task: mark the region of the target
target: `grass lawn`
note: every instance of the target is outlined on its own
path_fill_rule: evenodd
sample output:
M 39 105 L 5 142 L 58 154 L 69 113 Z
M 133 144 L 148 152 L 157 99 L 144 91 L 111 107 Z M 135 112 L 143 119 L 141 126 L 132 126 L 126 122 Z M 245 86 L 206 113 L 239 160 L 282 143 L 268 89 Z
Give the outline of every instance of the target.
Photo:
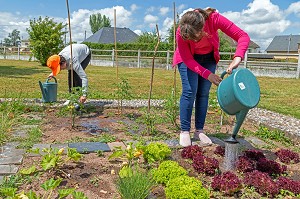
M 96 99 L 112 99 L 117 87 L 114 83 L 117 83 L 117 70 L 119 78 L 125 78 L 131 87 L 131 91 L 134 97 L 138 99 L 147 99 L 149 94 L 151 74 L 151 68 L 133 68 L 117 67 L 109 67 L 89 66 L 86 70 L 89 80 L 89 98 Z M 6 60 L 0 60 L 0 98 L 41 98 L 41 92 L 39 86 L 38 81 L 44 82 L 51 70 L 42 66 L 37 62 Z M 261 99 L 258 107 L 263 108 L 280 113 L 293 116 L 300 119 L 300 79 L 277 78 L 265 77 L 258 77 L 261 91 Z M 174 70 L 155 69 L 152 96 L 153 99 L 165 99 L 170 95 L 174 82 Z M 58 99 L 65 99 L 67 94 L 67 71 L 63 71 L 57 76 L 58 84 Z M 177 92 L 180 93 L 181 87 L 180 78 L 177 70 L 176 79 Z M 211 97 L 216 99 L 216 87 L 212 85 Z

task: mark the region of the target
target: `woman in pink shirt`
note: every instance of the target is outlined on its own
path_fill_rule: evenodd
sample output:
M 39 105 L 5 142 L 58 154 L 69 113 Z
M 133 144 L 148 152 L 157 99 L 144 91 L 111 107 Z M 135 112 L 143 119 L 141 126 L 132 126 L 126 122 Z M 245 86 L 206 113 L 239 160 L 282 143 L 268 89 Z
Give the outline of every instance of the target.
M 229 36 L 237 42 L 237 46 L 233 61 L 231 62 L 226 71 L 230 74 L 235 67 L 236 69 L 244 57 L 246 51 L 247 51 L 250 40 L 249 36 L 232 22 L 220 14 L 215 9 L 209 8 L 205 10 L 199 9 L 186 12 L 181 19 L 176 34 L 177 48 L 174 54 L 173 61 L 173 65 L 177 65 L 181 77 L 182 85 L 182 94 L 180 100 L 180 123 L 181 128 L 180 139 L 180 145 L 185 146 L 191 145 L 190 131 L 191 127 L 191 119 L 193 106 L 195 102 L 195 126 L 194 139 L 199 140 L 205 144 L 212 144 L 211 140 L 204 134 L 203 129 L 206 117 L 208 106 L 209 91 L 212 83 L 218 86 L 222 79 L 217 75 L 215 74 L 216 66 L 220 58 L 219 51 L 220 42 L 219 41 L 218 30 L 220 30 Z

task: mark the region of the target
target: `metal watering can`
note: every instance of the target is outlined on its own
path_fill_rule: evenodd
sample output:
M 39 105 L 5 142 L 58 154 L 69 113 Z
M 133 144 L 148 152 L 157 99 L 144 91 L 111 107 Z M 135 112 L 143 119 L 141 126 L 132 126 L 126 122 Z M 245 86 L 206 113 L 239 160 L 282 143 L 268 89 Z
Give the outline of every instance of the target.
M 257 105 L 260 99 L 260 90 L 258 82 L 256 78 L 251 71 L 245 68 L 239 69 L 234 69 L 231 75 L 230 75 L 225 79 L 223 79 L 227 71 L 224 71 L 221 75 L 222 80 L 218 87 L 217 92 L 217 96 L 220 106 L 224 112 L 230 115 L 236 115 L 236 123 L 231 137 L 225 140 L 227 142 L 234 143 L 238 143 L 236 136 L 249 110 Z
M 50 78 L 47 78 L 46 82 L 42 83 L 39 80 L 40 89 L 41 87 L 42 97 L 42 101 L 46 103 L 51 102 L 56 102 L 57 100 L 57 81 L 55 77 L 51 77 L 56 81 L 54 82 L 49 82 Z

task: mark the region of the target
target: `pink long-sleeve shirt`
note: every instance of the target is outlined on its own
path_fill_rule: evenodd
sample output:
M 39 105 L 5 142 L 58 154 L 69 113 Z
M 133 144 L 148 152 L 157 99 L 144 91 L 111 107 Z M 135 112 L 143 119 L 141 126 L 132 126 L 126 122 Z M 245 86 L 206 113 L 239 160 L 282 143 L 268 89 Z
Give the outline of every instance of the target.
M 250 41 L 248 34 L 241 29 L 232 22 L 217 12 L 212 12 L 209 16 L 204 25 L 203 30 L 205 32 L 208 34 L 208 41 L 212 44 L 214 53 L 214 57 L 217 63 L 220 59 L 219 48 L 220 43 L 219 39 L 218 30 L 220 30 L 233 39 L 238 42 L 237 43 L 236 51 L 233 57 L 240 57 L 243 59 L 246 52 L 248 48 Z M 195 41 L 191 40 L 185 40 L 181 37 L 180 33 L 180 29 L 178 28 L 176 33 L 177 47 L 174 53 L 173 60 L 173 66 L 174 66 L 182 62 L 186 64 L 188 68 L 197 73 L 201 76 L 207 79 L 211 72 L 202 66 L 194 60 L 193 56 L 195 53 Z

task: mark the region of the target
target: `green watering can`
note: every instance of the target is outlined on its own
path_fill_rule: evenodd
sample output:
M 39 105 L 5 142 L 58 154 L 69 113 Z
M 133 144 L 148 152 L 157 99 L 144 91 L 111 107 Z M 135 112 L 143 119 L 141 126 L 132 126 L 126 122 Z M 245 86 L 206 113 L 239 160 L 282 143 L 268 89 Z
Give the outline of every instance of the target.
M 224 71 L 221 75 L 222 80 L 218 87 L 217 92 L 217 96 L 220 106 L 224 112 L 230 115 L 236 115 L 236 123 L 231 137 L 224 141 L 232 143 L 238 143 L 236 136 L 249 110 L 257 105 L 260 99 L 260 90 L 258 82 L 256 78 L 251 71 L 245 68 L 239 69 L 234 69 L 231 75 L 230 75 L 225 79 L 223 79 L 227 71 Z
M 56 102 L 57 100 L 57 81 L 55 77 L 51 77 L 56 81 L 54 82 L 49 82 L 50 78 L 47 78 L 46 82 L 42 83 L 39 80 L 40 89 L 41 87 L 42 97 L 42 101 L 46 103 L 51 102 Z

